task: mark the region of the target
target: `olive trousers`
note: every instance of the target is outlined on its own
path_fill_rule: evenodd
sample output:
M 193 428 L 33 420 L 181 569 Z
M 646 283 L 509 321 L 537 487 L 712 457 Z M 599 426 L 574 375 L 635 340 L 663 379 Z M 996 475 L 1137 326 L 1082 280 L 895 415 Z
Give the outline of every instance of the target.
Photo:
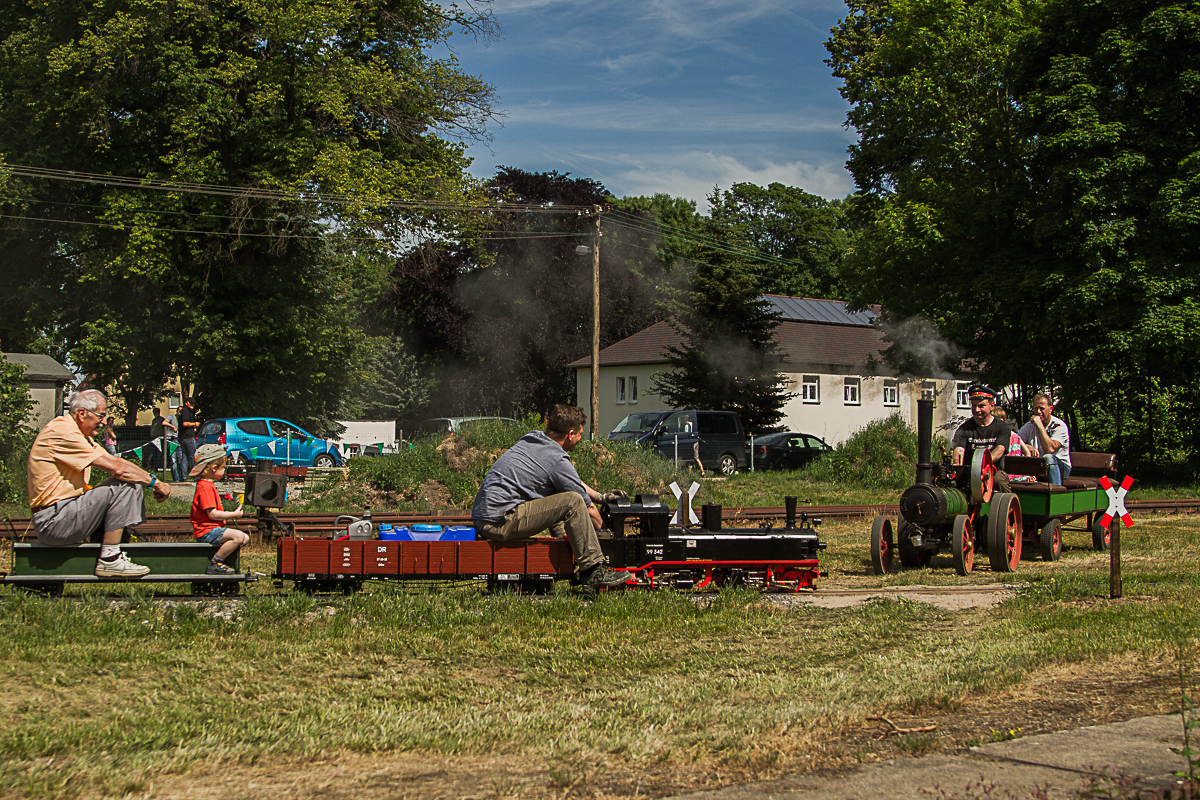
M 577 570 L 582 572 L 601 563 L 604 557 L 600 547 L 598 537 L 583 497 L 576 492 L 564 492 L 547 497 L 526 501 L 512 509 L 501 523 L 476 522 L 477 531 L 483 538 L 494 541 L 509 541 L 528 538 L 548 529 L 554 537 L 565 535 L 572 549 Z

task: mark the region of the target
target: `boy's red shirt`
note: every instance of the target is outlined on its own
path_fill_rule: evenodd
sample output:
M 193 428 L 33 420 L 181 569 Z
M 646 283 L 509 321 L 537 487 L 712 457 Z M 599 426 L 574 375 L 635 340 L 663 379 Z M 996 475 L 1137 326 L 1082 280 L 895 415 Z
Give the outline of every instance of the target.
M 213 529 L 222 526 L 222 524 L 209 518 L 207 513 L 209 509 L 222 509 L 220 498 L 214 483 L 210 480 L 201 478 L 197 480 L 196 491 L 191 508 L 190 517 L 193 527 L 195 538 L 200 538 Z

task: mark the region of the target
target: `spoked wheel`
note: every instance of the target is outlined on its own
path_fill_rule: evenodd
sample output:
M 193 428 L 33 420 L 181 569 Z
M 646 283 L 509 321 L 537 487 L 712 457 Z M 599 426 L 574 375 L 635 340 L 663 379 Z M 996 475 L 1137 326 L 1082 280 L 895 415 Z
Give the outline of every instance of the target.
M 873 521 L 871 533 L 871 557 L 874 574 L 879 575 L 890 573 L 892 567 L 894 548 L 894 541 L 891 520 L 880 514 Z
M 998 572 L 1009 572 L 1015 570 L 1020 562 L 1022 543 L 1022 516 L 1019 502 L 1013 493 L 997 493 L 993 497 L 988 514 L 988 558 L 992 570 Z
M 954 566 L 957 574 L 961 576 L 966 576 L 972 572 L 974 564 L 974 533 L 970 517 L 966 515 L 955 516 L 953 527 L 952 552 Z
M 974 450 L 971 467 L 971 484 L 972 504 L 981 504 L 988 503 L 991 499 L 993 491 L 993 482 L 995 467 L 992 461 L 990 450 L 984 449 Z
M 1111 521 L 1107 530 L 1102 527 L 1100 523 L 1102 514 L 1096 512 L 1092 525 L 1091 524 L 1093 549 L 1097 551 L 1108 551 L 1111 546 L 1111 535 L 1114 527 L 1122 524 L 1120 519 L 1115 517 Z
M 1062 547 L 1061 536 L 1061 521 L 1057 519 L 1051 519 L 1040 531 L 1039 549 L 1042 560 L 1047 561 L 1056 561 L 1060 559 Z

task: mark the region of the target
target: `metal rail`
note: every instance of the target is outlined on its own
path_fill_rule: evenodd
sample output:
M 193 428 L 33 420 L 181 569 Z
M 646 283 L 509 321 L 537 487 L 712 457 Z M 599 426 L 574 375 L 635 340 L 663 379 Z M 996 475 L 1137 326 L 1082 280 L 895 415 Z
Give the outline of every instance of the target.
M 866 505 L 820 505 L 798 506 L 797 513 L 824 519 L 838 519 L 872 517 L 879 514 L 895 516 L 898 512 L 897 504 L 870 504 Z M 471 524 L 469 512 L 445 513 L 372 511 L 372 522 L 405 525 L 430 523 L 446 525 Z M 1177 500 L 1143 500 L 1125 501 L 1130 513 L 1163 513 L 1176 514 L 1200 512 L 1200 499 Z M 295 524 L 298 534 L 313 534 L 335 530 L 334 519 L 340 514 L 324 513 L 285 512 L 277 515 L 283 522 Z M 191 533 L 188 515 L 147 515 L 147 521 L 137 528 L 143 535 L 181 535 Z M 785 519 L 786 513 L 784 506 L 772 507 L 725 507 L 722 511 L 722 519 L 732 521 L 764 521 Z M 18 540 L 33 536 L 28 517 L 9 519 Z

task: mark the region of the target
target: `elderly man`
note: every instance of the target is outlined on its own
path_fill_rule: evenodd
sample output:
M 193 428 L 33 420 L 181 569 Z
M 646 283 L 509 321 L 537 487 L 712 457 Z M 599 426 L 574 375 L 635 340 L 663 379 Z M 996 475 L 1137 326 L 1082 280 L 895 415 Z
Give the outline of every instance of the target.
M 1033 397 L 1033 415 L 1030 422 L 1025 424 L 1018 433 L 1027 455 L 1043 457 L 1047 465 L 1049 483 L 1061 485 L 1066 478 L 1070 477 L 1072 465 L 1070 458 L 1069 431 L 1064 421 L 1052 415 L 1053 405 L 1048 395 L 1040 393 Z
M 586 590 L 619 587 L 631 580 L 630 574 L 606 568 L 597 533 L 603 521 L 592 501 L 612 500 L 617 493 L 603 495 L 583 483 L 568 455 L 580 442 L 586 417 L 580 407 L 557 405 L 547 414 L 545 431 L 532 431 L 498 458 L 489 471 L 477 495 L 472 514 L 476 530 L 485 539 L 500 541 L 528 538 L 549 528 L 555 536 L 565 535 L 572 549 L 580 581 Z
M 160 502 L 170 494 L 170 486 L 133 464 L 108 453 L 90 438 L 101 425 L 107 410 L 107 399 L 96 390 L 85 390 L 70 396 L 67 414 L 54 418 L 40 431 L 33 444 L 28 464 L 28 484 L 33 526 L 41 543 L 53 546 L 66 546 L 88 541 L 95 532 L 103 530 L 101 554 L 94 573 L 99 577 L 138 577 L 149 573 L 149 568 L 132 563 L 120 548 L 122 533 L 127 526 L 136 526 L 145 520 L 143 486 L 150 486 L 155 497 Z M 87 486 L 93 465 L 115 476 L 94 487 Z

